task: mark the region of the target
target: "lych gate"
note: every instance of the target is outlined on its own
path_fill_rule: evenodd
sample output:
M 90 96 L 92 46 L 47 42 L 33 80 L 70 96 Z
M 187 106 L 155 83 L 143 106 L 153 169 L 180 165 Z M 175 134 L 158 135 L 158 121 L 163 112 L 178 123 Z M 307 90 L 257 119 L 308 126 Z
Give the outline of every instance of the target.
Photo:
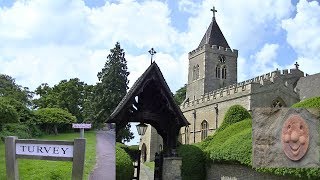
M 180 128 L 189 124 L 185 117 L 183 115 L 179 107 L 176 105 L 171 92 L 159 68 L 154 61 L 135 83 L 116 108 L 107 121 L 107 123 L 116 123 L 116 131 L 126 126 L 130 122 L 137 122 L 149 124 L 155 128 L 160 136 L 163 138 L 163 151 L 164 157 L 173 157 L 177 156 L 176 147 Z

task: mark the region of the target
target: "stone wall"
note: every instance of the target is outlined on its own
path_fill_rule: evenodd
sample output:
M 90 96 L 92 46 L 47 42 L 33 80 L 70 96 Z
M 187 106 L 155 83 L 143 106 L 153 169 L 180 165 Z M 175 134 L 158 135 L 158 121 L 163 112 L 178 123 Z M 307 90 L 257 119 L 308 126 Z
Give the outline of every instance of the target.
M 207 167 L 207 175 L 206 179 L 209 180 L 260 180 L 290 180 L 294 179 L 294 178 L 286 176 L 277 176 L 273 174 L 264 173 L 258 172 L 249 167 L 241 165 L 221 164 L 213 164 Z
M 301 77 L 297 84 L 296 89 L 297 87 L 300 97 L 301 101 L 302 100 L 313 97 L 318 96 L 320 96 L 320 73 L 316 73 L 318 74 L 310 75 L 305 77 Z

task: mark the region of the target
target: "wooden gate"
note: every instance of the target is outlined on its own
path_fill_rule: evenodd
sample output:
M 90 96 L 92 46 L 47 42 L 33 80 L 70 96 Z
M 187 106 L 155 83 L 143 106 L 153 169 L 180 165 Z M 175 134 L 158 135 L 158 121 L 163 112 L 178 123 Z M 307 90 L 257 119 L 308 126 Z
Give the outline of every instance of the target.
M 156 153 L 155 156 L 155 165 L 154 176 L 154 180 L 162 180 L 162 176 L 163 162 L 163 154 L 161 151 L 160 154 Z
M 141 154 L 141 150 L 139 150 L 139 152 L 135 155 L 134 160 L 134 172 L 136 172 L 136 173 L 132 179 L 133 180 L 139 180 L 140 178 L 140 170 L 141 156 L 140 158 Z

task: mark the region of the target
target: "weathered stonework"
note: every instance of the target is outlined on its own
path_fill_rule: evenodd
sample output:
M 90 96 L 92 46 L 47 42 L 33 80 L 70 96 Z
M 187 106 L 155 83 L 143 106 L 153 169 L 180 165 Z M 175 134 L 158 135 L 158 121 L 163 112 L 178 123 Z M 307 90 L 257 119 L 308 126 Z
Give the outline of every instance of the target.
M 300 168 L 305 167 L 320 167 L 319 156 L 319 110 L 309 109 L 269 108 L 258 108 L 253 110 L 253 119 L 252 126 L 253 130 L 252 134 L 253 152 L 253 167 L 298 167 Z M 303 132 L 298 136 L 295 135 L 291 136 L 291 130 L 288 131 L 288 127 L 295 128 L 294 130 L 300 131 L 300 125 L 308 126 L 309 144 L 308 148 L 307 145 L 306 140 L 300 140 L 306 143 L 299 148 L 299 144 L 293 144 L 290 142 L 293 150 L 284 142 L 289 140 L 291 138 L 297 138 L 301 137 L 306 138 L 306 126 Z M 298 127 L 294 127 L 296 123 L 300 123 Z M 298 115 L 302 118 L 297 119 Z M 300 124 L 301 121 L 306 122 Z M 302 151 L 295 151 L 298 149 Z M 288 153 L 289 157 L 285 154 Z M 286 135 L 290 135 L 290 138 Z
M 292 69 L 278 70 L 255 77 L 242 82 L 237 82 L 237 64 L 238 50 L 222 47 L 218 45 L 206 43 L 189 52 L 189 67 L 186 97 L 185 101 L 180 106 L 182 112 L 190 124 L 188 127 L 181 128 L 180 133 L 179 141 L 184 144 L 196 143 L 202 141 L 202 135 L 204 130 L 201 126 L 203 122 L 207 122 L 206 134 L 210 135 L 214 134 L 216 130 L 221 124 L 226 111 L 230 106 L 238 104 L 251 111 L 255 108 L 264 107 L 275 107 L 273 106 L 289 107 L 305 98 L 320 96 L 320 74 L 305 76 L 303 72 L 296 68 Z M 148 160 L 153 160 L 154 153 L 158 151 L 159 147 L 162 142 L 157 139 L 162 138 L 154 131 L 147 131 L 140 143 L 140 148 L 143 143 L 147 145 Z M 225 61 L 222 65 L 226 67 L 226 78 L 218 78 L 216 75 L 216 67 L 221 63 L 219 57 L 225 57 Z M 198 78 L 194 79 L 194 68 L 198 65 L 199 67 Z
M 178 157 L 165 157 L 163 161 L 163 167 L 162 178 L 165 180 L 181 180 L 181 174 L 182 158 Z

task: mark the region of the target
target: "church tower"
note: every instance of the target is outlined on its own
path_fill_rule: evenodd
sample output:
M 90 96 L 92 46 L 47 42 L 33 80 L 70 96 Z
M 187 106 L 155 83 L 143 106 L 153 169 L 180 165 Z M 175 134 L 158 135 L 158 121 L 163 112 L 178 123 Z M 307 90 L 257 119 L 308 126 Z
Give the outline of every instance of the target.
M 187 90 L 186 95 L 186 99 L 192 100 L 200 98 L 204 94 L 209 92 L 232 84 L 237 83 L 237 64 L 238 50 L 234 49 L 232 50 L 227 42 L 216 21 L 215 16 L 215 12 L 217 12 L 213 6 L 212 12 L 213 10 L 213 17 L 211 22 L 198 47 L 194 50 L 189 53 L 189 66 Z

